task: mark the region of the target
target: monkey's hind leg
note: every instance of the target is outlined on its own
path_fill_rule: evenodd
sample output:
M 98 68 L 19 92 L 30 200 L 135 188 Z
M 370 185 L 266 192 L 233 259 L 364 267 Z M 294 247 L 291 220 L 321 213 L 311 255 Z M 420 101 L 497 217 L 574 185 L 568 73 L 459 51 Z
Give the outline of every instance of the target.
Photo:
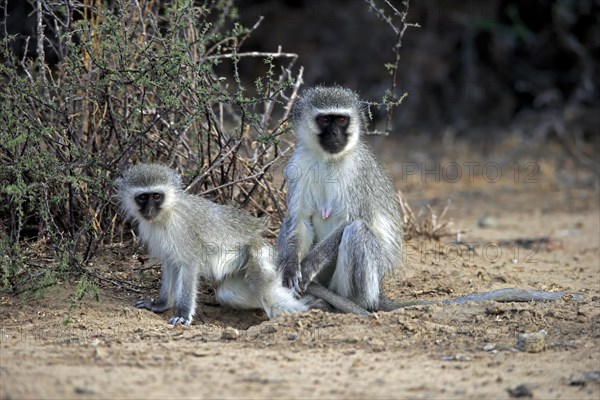
M 261 306 L 271 320 L 283 313 L 295 313 L 305 311 L 308 309 L 304 302 L 296 298 L 293 289 L 282 286 L 282 277 L 273 261 L 273 249 L 269 246 L 264 246 L 254 254 L 247 266 L 247 270 L 245 276 L 246 281 L 252 289 L 256 290 Z
M 216 294 L 216 299 L 220 304 L 237 309 L 263 309 L 269 318 L 272 319 L 283 312 L 293 312 L 302 311 L 306 309 L 298 300 L 296 300 L 290 290 L 286 290 L 279 281 L 275 282 L 271 285 L 270 280 L 264 280 L 264 276 L 260 270 L 254 269 L 246 270 L 246 274 L 237 274 L 229 277 L 222 282 L 217 289 Z M 279 276 L 274 273 L 273 276 Z
M 229 276 L 221 282 L 216 292 L 216 298 L 219 303 L 238 309 L 249 309 L 260 308 L 264 310 L 268 317 L 272 319 L 283 313 L 291 313 L 304 311 L 308 308 L 300 301 L 295 298 L 292 290 L 283 287 L 280 274 L 276 272 L 276 267 L 269 259 L 272 255 L 272 250 L 266 245 L 262 250 L 250 256 L 247 262 L 239 272 Z
M 332 232 L 323 240 L 315 246 L 305 258 L 301 261 L 301 276 L 302 280 L 300 284 L 301 291 L 304 292 L 312 281 L 318 276 L 320 272 L 336 265 L 338 258 L 340 243 L 345 229 L 348 225 L 342 225 Z
M 382 261 L 381 247 L 377 239 L 362 221 L 356 220 L 347 226 L 344 230 L 339 248 L 337 264 L 328 288 L 343 297 L 352 300 L 359 306 L 369 311 L 377 310 L 379 304 L 381 272 L 383 270 Z
M 171 308 L 175 305 L 175 300 L 174 295 L 175 289 L 174 285 L 177 278 L 178 270 L 177 268 L 170 265 L 163 264 L 162 269 L 161 287 L 160 290 L 159 299 L 156 300 L 152 299 L 145 299 L 139 300 L 135 303 L 135 307 L 147 309 L 157 313 L 161 313 Z
M 216 298 L 219 303 L 236 309 L 246 309 L 261 308 L 261 304 L 258 298 L 256 291 L 252 290 L 246 281 L 243 272 L 240 272 L 229 276 L 220 283 L 216 291 Z

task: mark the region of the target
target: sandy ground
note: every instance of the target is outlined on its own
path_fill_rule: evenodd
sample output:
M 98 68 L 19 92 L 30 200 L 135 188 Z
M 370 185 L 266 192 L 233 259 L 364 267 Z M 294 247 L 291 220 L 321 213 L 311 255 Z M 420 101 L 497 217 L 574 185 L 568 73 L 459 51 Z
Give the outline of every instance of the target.
M 471 243 L 473 252 L 453 244 L 454 236 L 437 241 L 409 240 L 402 271 L 386 280 L 386 294 L 397 299 L 440 299 L 507 287 L 579 292 L 586 296 L 582 303 L 566 299 L 551 303 L 477 303 L 423 306 L 365 317 L 314 311 L 267 321 L 261 311 L 242 312 L 216 306 L 206 286 L 199 299 L 200 317 L 188 328 L 167 326 L 168 315 L 159 315 L 131 306 L 140 295 L 105 283 L 99 301 L 87 295 L 76 309 L 68 311 L 74 282 L 47 291 L 45 297 L 6 297 L 1 298 L 0 398 L 277 398 L 509 398 L 514 397 L 600 399 L 600 217 L 598 184 L 573 175 L 564 179 L 545 163 L 537 163 L 536 182 L 525 183 L 526 174 L 517 178 L 505 169 L 503 180 L 491 182 L 492 175 L 474 174 L 472 181 L 465 178 L 436 181 L 435 176 L 416 177 L 384 153 L 383 158 L 415 210 L 430 202 L 438 212 L 449 198 L 453 200 L 449 214 L 458 228 L 465 230 L 460 240 Z M 155 296 L 159 277 L 151 271 L 142 276 L 130 268 L 140 264 L 130 256 L 115 255 L 96 261 L 98 272 L 110 270 L 117 276 L 134 278 L 150 287 L 142 297 Z M 525 351 L 517 347 L 518 334 L 546 331 L 544 346 Z M 513 240 L 549 237 L 530 248 Z M 521 172 L 530 173 L 527 158 L 520 158 Z M 70 323 L 62 324 L 69 315 Z

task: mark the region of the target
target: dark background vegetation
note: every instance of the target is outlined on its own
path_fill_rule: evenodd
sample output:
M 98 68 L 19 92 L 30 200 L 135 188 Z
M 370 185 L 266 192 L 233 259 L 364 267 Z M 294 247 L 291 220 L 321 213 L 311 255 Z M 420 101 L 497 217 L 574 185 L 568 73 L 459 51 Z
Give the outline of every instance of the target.
M 275 233 L 284 211 L 284 183 L 270 172 L 285 161 L 292 138 L 285 118 L 301 84 L 338 83 L 358 91 L 372 106 L 371 130 L 389 131 L 392 140 L 419 136 L 433 143 L 451 136 L 478 145 L 512 133 L 506 126 L 534 124 L 517 138 L 543 144 L 553 141 L 561 143 L 567 153 L 596 174 L 599 150 L 600 0 L 506 0 L 474 1 L 428 0 L 412 1 L 405 22 L 412 23 L 403 36 L 393 31 L 402 27 L 403 1 L 373 1 L 379 12 L 364 1 L 326 0 L 148 1 L 16 1 L 0 0 L 0 160 L 0 255 L 2 288 L 13 293 L 48 286 L 72 275 L 97 277 L 87 267 L 99 250 L 123 238 L 129 227 L 120 218 L 112 196 L 114 179 L 130 162 L 159 161 L 180 169 L 190 192 L 203 194 L 219 202 L 234 202 L 258 215 L 271 215 L 271 234 Z M 408 94 L 392 114 L 388 106 L 404 93 Z
M 408 29 L 403 39 L 398 82 L 399 90 L 409 94 L 395 115 L 394 126 L 407 132 L 422 131 L 442 132 L 450 124 L 466 131 L 474 125 L 507 124 L 523 111 L 562 110 L 566 107 L 594 110 L 599 106 L 600 2 L 592 0 L 553 1 L 549 0 L 495 0 L 481 1 L 423 0 L 410 2 L 408 22 L 418 23 L 421 27 Z M 303 0 L 274 1 L 240 0 L 240 20 L 247 25 L 253 24 L 261 14 L 266 16 L 262 26 L 248 39 L 247 46 L 257 50 L 275 50 L 279 44 L 287 51 L 298 53 L 305 67 L 305 84 L 338 82 L 358 90 L 364 98 L 375 101 L 390 88 L 390 80 L 384 64 L 393 62 L 394 33 L 361 1 L 328 0 L 320 1 Z M 585 132 L 588 138 L 595 133 L 591 124 Z M 249 68 L 246 72 L 251 75 L 257 72 Z

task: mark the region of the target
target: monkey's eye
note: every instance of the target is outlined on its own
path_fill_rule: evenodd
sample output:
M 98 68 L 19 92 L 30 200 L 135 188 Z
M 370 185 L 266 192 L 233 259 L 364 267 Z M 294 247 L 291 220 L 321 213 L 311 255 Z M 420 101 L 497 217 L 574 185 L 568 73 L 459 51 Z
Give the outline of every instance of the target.
M 142 201 L 146 201 L 148 198 L 148 194 L 142 194 L 138 196 L 137 195 L 137 199 L 141 200 Z
M 330 122 L 330 117 L 328 116 L 318 116 L 316 119 L 318 124 L 322 126 L 328 125 Z
M 163 196 L 159 193 L 154 193 L 152 196 L 153 199 L 157 201 L 161 199 L 162 197 Z
M 336 120 L 336 122 L 340 125 L 346 125 L 347 121 L 348 123 L 348 118 L 343 116 L 338 116 Z

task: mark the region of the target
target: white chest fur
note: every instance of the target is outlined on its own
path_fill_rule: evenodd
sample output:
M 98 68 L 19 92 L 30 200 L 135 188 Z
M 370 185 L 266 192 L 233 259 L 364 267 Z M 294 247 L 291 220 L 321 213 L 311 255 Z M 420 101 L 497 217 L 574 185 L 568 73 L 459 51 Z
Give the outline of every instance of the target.
M 310 220 L 314 230 L 315 236 L 315 241 L 320 241 L 325 238 L 328 234 L 348 219 L 348 212 L 345 206 L 347 201 L 343 183 L 338 177 L 339 167 L 336 163 L 320 161 L 314 161 L 301 177 L 302 181 L 298 195 L 302 204 L 301 209 L 305 211 L 304 217 Z

